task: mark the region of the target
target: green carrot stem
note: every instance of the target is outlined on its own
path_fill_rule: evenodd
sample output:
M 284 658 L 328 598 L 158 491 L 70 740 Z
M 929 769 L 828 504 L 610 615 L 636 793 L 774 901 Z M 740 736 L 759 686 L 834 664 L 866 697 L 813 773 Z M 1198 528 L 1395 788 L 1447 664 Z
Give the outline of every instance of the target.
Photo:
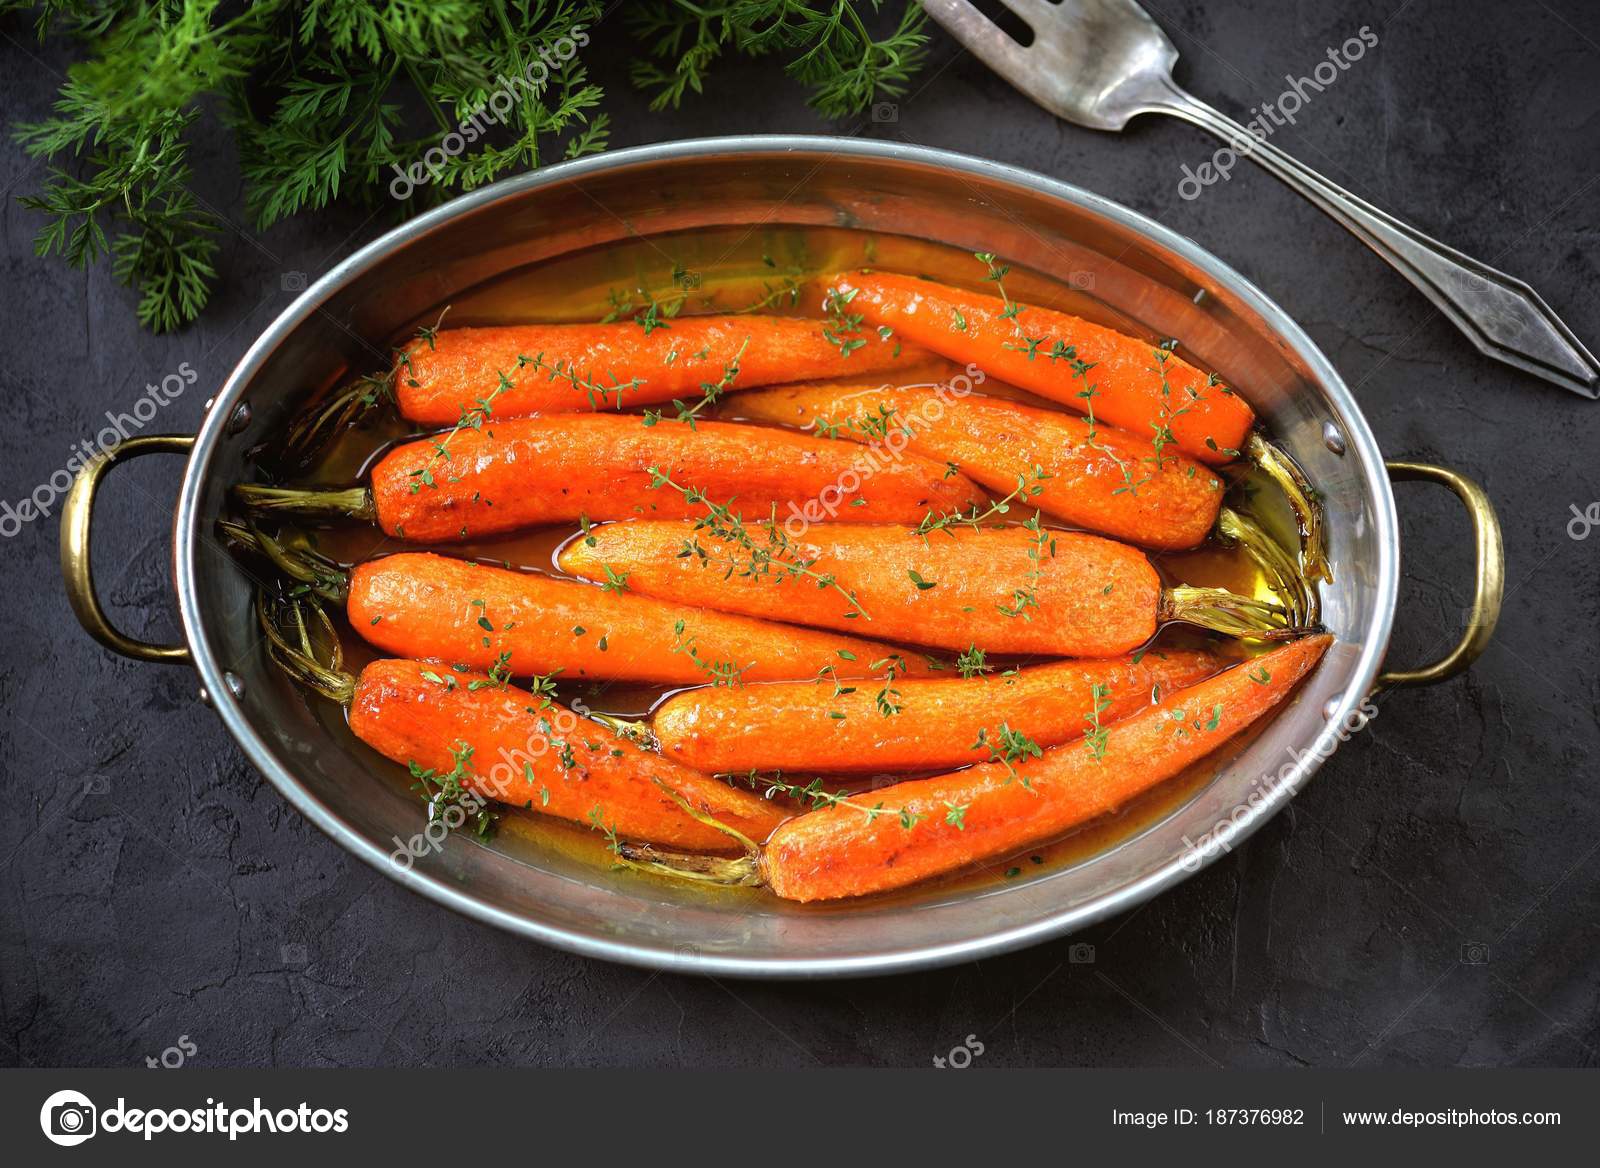
M 251 512 L 277 515 L 281 514 L 310 519 L 345 518 L 366 522 L 376 521 L 376 510 L 371 491 L 365 487 L 334 489 L 303 489 L 270 487 L 258 484 L 236 484 L 233 489 L 234 497 Z
M 1164 590 L 1158 619 L 1163 622 L 1187 623 L 1238 638 L 1273 641 L 1295 639 L 1309 630 L 1295 625 L 1286 608 L 1278 604 L 1239 595 L 1223 589 L 1186 586 L 1177 586 Z
M 262 556 L 279 572 L 312 593 L 342 606 L 348 598 L 349 578 L 345 569 L 336 562 L 316 551 L 303 533 L 291 531 L 279 539 L 267 536 L 255 526 L 224 520 L 218 524 L 224 535 L 242 549 Z
M 659 750 L 659 744 L 652 729 L 647 723 L 591 711 L 586 715 L 589 719 L 605 726 L 617 735 L 626 738 L 645 749 L 652 750 Z
M 758 886 L 763 883 L 757 860 L 752 855 L 733 859 L 661 850 L 651 844 L 619 843 L 615 856 L 619 865 L 630 869 L 682 880 L 725 887 L 745 887 Z
M 1288 611 L 1291 622 L 1298 627 L 1316 626 L 1320 618 L 1320 601 L 1314 584 L 1306 580 L 1296 559 L 1271 535 L 1251 517 L 1224 506 L 1219 513 L 1217 529 L 1224 540 L 1240 547 L 1267 576 L 1270 587 L 1280 596 Z
M 321 606 L 298 598 L 273 602 L 262 589 L 257 594 L 257 616 L 266 638 L 268 658 L 294 681 L 341 705 L 349 705 L 354 695 L 356 679 L 342 668 L 342 649 L 336 629 Z M 320 646 L 307 621 L 307 612 L 321 634 Z
M 1326 556 L 1322 511 L 1317 493 L 1301 469 L 1288 454 L 1256 433 L 1252 433 L 1247 442 L 1246 453 L 1248 459 L 1262 470 L 1285 494 L 1296 516 L 1301 538 L 1301 564 L 1303 575 L 1310 581 L 1332 582 L 1333 578 Z
M 731 837 L 744 848 L 745 854 L 737 859 L 732 859 L 660 850 L 649 844 L 619 843 L 616 849 L 617 862 L 628 868 L 695 882 L 725 886 L 755 886 L 763 883 L 759 862 L 760 848 L 753 840 L 695 807 L 660 779 L 652 779 L 656 786 L 683 811 L 698 821 Z
M 330 441 L 358 423 L 379 403 L 393 400 L 393 373 L 385 373 L 361 378 L 321 400 L 312 403 L 289 422 L 277 452 L 278 461 L 302 466 L 309 465 Z

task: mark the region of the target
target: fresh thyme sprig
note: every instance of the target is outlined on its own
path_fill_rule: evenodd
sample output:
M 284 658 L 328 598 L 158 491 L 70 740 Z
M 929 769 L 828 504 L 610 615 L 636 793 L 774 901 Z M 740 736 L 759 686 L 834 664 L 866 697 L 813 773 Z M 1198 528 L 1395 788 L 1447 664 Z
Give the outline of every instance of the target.
M 707 675 L 714 687 L 737 687 L 743 685 L 745 673 L 753 666 L 753 662 L 740 666 L 733 662 L 721 662 L 708 660 L 699 655 L 693 636 L 687 633 L 685 620 L 680 619 L 674 622 L 675 643 L 672 648 L 672 652 L 686 654 L 693 663 Z
M 607 823 L 604 811 L 599 803 L 591 808 L 586 817 L 592 828 L 604 836 L 607 848 L 615 858 L 623 855 L 623 844 L 614 822 Z M 616 867 L 623 866 L 617 863 Z
M 958 528 L 977 529 L 990 520 L 1006 515 L 1017 500 L 1035 497 L 1043 491 L 1043 482 L 1051 477 L 1040 465 L 1032 467 L 1032 485 L 1027 475 L 1019 475 L 1017 485 L 1011 492 L 981 509 L 975 502 L 964 510 L 960 509 L 941 513 L 929 512 L 914 531 L 924 537 L 936 532 L 948 532 Z
M 604 407 L 609 397 L 617 409 L 621 408 L 625 395 L 644 385 L 646 380 L 637 376 L 623 383 L 611 374 L 609 383 L 597 380 L 590 374 L 580 373 L 574 364 L 563 358 L 550 363 L 541 352 L 532 357 L 518 356 L 518 368 L 527 367 L 545 374 L 548 381 L 565 380 L 574 390 L 585 393 L 591 406 L 597 409 Z
M 978 676 L 993 669 L 986 661 L 986 652 L 972 644 L 969 649 L 959 655 L 956 662 L 957 670 L 962 678 L 967 679 Z
M 1168 374 L 1168 365 L 1177 346 L 1176 339 L 1168 339 L 1152 352 L 1160 388 L 1160 406 L 1157 420 L 1150 423 L 1153 432 L 1152 443 L 1154 451 L 1153 462 L 1158 473 L 1163 467 L 1165 449 L 1177 443 L 1171 425 L 1177 418 L 1189 412 L 1202 396 L 1198 390 L 1187 389 L 1188 400 L 1175 408 L 1173 404 L 1173 393 Z M 1207 384 L 1215 385 L 1216 381 L 1214 373 Z
M 1001 319 L 1012 321 L 1014 333 L 1020 337 L 1024 334 L 1017 320 L 1024 306 L 1019 303 L 1012 301 L 1004 286 L 1004 278 L 1010 273 L 1010 265 L 999 263 L 996 254 L 987 252 L 975 252 L 973 257 L 985 264 L 987 269 L 985 282 L 994 282 L 1003 304 L 1003 309 L 1000 315 Z
M 609 311 L 602 317 L 600 323 L 611 323 L 630 318 L 649 334 L 657 329 L 670 327 L 670 322 L 678 317 L 690 298 L 689 290 L 682 290 L 661 299 L 641 286 L 635 290 L 640 300 L 637 304 L 629 294 L 614 288 L 608 292 Z M 705 309 L 735 315 L 759 313 L 776 306 L 794 307 L 799 304 L 803 289 L 800 280 L 793 275 L 784 275 L 775 282 L 762 280 L 763 295 L 748 304 L 727 308 L 717 306 L 714 295 L 701 295 L 700 300 Z M 673 283 L 678 284 L 689 279 L 689 273 L 679 264 L 675 264 L 672 275 Z
M 1129 462 L 1099 441 L 1093 401 L 1100 391 L 1087 378 L 1094 365 L 1078 356 L 1075 346 L 1057 338 L 1027 335 L 1019 319 L 1024 306 L 1011 299 L 1003 283 L 1010 270 L 1009 265 L 1001 264 L 993 253 L 980 252 L 973 255 L 987 266 L 986 282 L 994 282 L 1003 304 L 1000 319 L 1012 321 L 1015 340 L 1003 342 L 1003 348 L 1023 353 L 1031 362 L 1042 353 L 1052 362 L 1067 360 L 1073 376 L 1082 382 L 1084 388 L 1075 395 L 1084 401 L 1088 428 L 1086 444 L 1109 457 L 1117 465 L 1124 483 L 1113 492 L 1137 495 L 1139 487 L 1148 484 L 1153 476 L 1147 475 L 1136 480 Z M 1176 340 L 1168 340 L 1152 351 L 1156 364 L 1153 370 L 1159 378 L 1160 400 L 1158 419 L 1151 423 L 1154 455 L 1149 460 L 1160 473 L 1169 458 L 1165 451 L 1177 441 L 1171 428 L 1174 420 L 1191 410 L 1204 396 L 1198 389 L 1186 388 L 1187 399 L 1176 405 L 1168 374 L 1168 364 L 1177 345 Z M 1206 383 L 1208 388 L 1220 384 L 1216 374 L 1210 374 Z
M 715 383 L 701 382 L 702 397 L 690 407 L 681 400 L 675 399 L 672 404 L 676 410 L 675 420 L 685 423 L 695 430 L 695 420 L 700 411 L 714 404 L 732 385 L 740 374 L 740 363 L 751 339 L 747 336 L 731 360 L 725 363 L 722 378 Z M 656 425 L 663 416 L 659 410 L 648 409 L 644 412 L 643 423 L 646 427 Z
M 780 306 L 793 308 L 799 304 L 803 286 L 795 277 L 786 275 L 780 278 L 776 285 L 764 280 L 762 284 L 764 295 L 750 304 L 739 308 L 728 310 L 735 314 L 747 314 L 761 312 L 769 308 Z
M 1008 781 L 1020 779 L 1025 788 L 1032 790 L 1031 782 L 1019 772 L 1016 765 L 1029 759 L 1042 757 L 1043 751 L 1041 746 L 1021 731 L 1011 729 L 1004 721 L 992 737 L 986 729 L 981 727 L 971 750 L 987 752 L 986 762 L 1003 764 L 1009 775 Z
M 1086 716 L 1086 728 L 1084 739 L 1086 748 L 1097 763 L 1103 761 L 1108 740 L 1109 728 L 1101 725 L 1101 716 L 1111 704 L 1111 691 L 1107 684 L 1094 682 L 1091 689 L 1091 713 Z
M 776 584 L 798 576 L 811 579 L 819 589 L 831 589 L 844 598 L 851 607 L 850 616 L 871 619 L 853 592 L 842 587 L 831 573 L 820 572 L 815 569 L 816 559 L 802 556 L 774 517 L 756 524 L 766 536 L 766 547 L 758 542 L 741 515 L 726 504 L 709 498 L 702 489 L 675 482 L 667 471 L 653 465 L 647 468 L 653 489 L 667 488 L 679 492 L 691 506 L 705 506 L 708 515 L 695 521 L 693 533 L 704 531 L 717 540 L 734 543 L 746 553 L 747 559 L 741 562 L 727 556 L 725 579 L 736 575 L 752 579 L 771 578 Z M 708 566 L 713 558 L 696 537 L 686 541 L 679 558 L 694 558 Z
M 769 799 L 780 794 L 809 803 L 812 810 L 841 806 L 853 809 L 863 814 L 869 824 L 886 814 L 895 817 L 903 829 L 910 830 L 927 817 L 902 807 L 898 812 L 888 810 L 882 801 L 872 805 L 865 804 L 849 793 L 827 791 L 820 778 L 814 778 L 804 785 L 789 783 L 783 780 L 781 774 L 765 775 L 758 771 L 752 771 L 744 778 L 752 789 L 764 789 L 764 797 Z
M 859 334 L 865 318 L 863 314 L 850 312 L 848 308 L 860 290 L 854 288 L 846 290 L 831 286 L 824 295 L 823 308 L 828 322 L 822 329 L 823 336 L 840 350 L 841 356 L 847 357 L 867 344 L 867 340 Z
M 1019 475 L 1017 487 L 982 510 L 974 503 L 967 509 L 938 514 L 930 512 L 916 528 L 916 532 L 925 538 L 936 531 L 950 532 L 959 527 L 978 529 L 987 521 L 1007 514 L 1015 500 L 1035 497 L 1042 492 L 1044 481 L 1052 477 L 1038 464 L 1032 470 L 1033 482 L 1026 475 Z M 1044 559 L 1055 555 L 1056 543 L 1054 530 L 1044 526 L 1040 512 L 1036 510 L 1020 526 L 1030 534 L 1028 546 L 1029 568 L 1022 585 L 1013 591 L 1009 602 L 997 602 L 997 609 L 1006 616 L 1031 619 L 1031 610 L 1039 608 L 1036 589 L 1043 577 Z
M 433 454 L 423 465 L 409 472 L 411 479 L 410 492 L 415 495 L 425 486 L 436 489 L 438 485 L 434 472 L 435 465 L 451 460 L 449 445 L 462 430 L 471 429 L 481 431 L 492 415 L 493 402 L 503 393 L 514 387 L 514 383 L 504 371 L 497 371 L 498 383 L 490 393 L 470 407 L 463 407 L 460 418 L 452 429 L 431 442 Z M 535 358 L 519 356 L 515 365 L 519 370 L 534 362 Z
M 465 782 L 473 776 L 472 762 L 473 748 L 462 740 L 451 748 L 453 767 L 448 773 L 441 773 L 431 768 L 424 768 L 414 761 L 409 762 L 408 769 L 413 780 L 412 789 L 419 791 L 427 805 L 430 822 L 441 821 L 451 807 L 457 807 L 474 825 L 474 831 L 481 838 L 488 838 L 499 817 L 488 808 L 485 800 L 468 790 Z
M 1113 489 L 1113 494 L 1127 493 L 1137 498 L 1138 489 L 1151 481 L 1151 476 L 1147 475 L 1135 481 L 1130 463 L 1114 451 L 1100 442 L 1093 402 L 1100 390 L 1088 381 L 1088 373 L 1095 365 L 1078 358 L 1073 346 L 1059 346 L 1063 349 L 1059 356 L 1069 361 L 1073 376 L 1082 382 L 1084 388 L 1075 395 L 1084 401 L 1087 429 L 1085 440 L 1087 445 L 1109 457 L 1117 466 L 1123 478 L 1123 485 Z M 1056 353 L 1052 352 L 1052 359 L 1056 359 Z
M 870 668 L 875 672 L 883 669 L 885 676 L 884 683 L 875 697 L 875 705 L 880 715 L 887 717 L 898 715 L 904 708 L 900 701 L 902 694 L 894 686 L 895 679 L 906 671 L 907 664 L 903 657 L 892 655 L 871 663 Z
M 1022 586 L 1014 590 L 1010 604 L 1002 603 L 997 606 L 1003 615 L 1031 620 L 1031 611 L 1039 608 L 1037 588 L 1043 577 L 1045 557 L 1053 558 L 1056 553 L 1056 539 L 1053 531 L 1044 527 L 1040 513 L 1036 511 L 1022 525 L 1030 534 L 1027 553 L 1030 565 Z

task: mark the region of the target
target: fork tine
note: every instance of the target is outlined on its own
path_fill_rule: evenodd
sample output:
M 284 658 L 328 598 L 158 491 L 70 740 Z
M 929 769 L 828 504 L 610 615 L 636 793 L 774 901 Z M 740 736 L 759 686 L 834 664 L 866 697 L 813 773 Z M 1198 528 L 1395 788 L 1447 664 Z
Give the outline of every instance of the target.
M 1044 31 L 1043 23 L 1060 16 L 1060 5 L 1049 0 L 998 0 L 1002 5 L 1024 20 L 1034 32 L 1036 36 Z
M 922 6 L 934 20 L 988 66 L 1014 83 L 1028 71 L 1027 50 L 967 0 L 921 0 Z

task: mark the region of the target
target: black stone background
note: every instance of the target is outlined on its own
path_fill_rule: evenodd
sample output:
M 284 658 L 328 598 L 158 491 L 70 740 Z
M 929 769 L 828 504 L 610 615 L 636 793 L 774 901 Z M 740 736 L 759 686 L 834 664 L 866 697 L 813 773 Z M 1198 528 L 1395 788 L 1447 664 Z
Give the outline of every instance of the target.
M 1248 165 L 1192 203 L 1176 195 L 1178 166 L 1207 158 L 1215 144 L 1179 122 L 1147 118 L 1119 137 L 1058 124 L 945 40 L 892 123 L 821 124 L 771 63 L 729 63 L 708 97 L 656 116 L 625 85 L 629 41 L 603 25 L 587 58 L 611 91 L 617 146 L 710 134 L 829 131 L 943 146 L 1035 169 L 1123 202 L 1198 240 L 1255 281 L 1305 325 L 1352 385 L 1387 455 L 1442 461 L 1481 480 L 1505 518 L 1510 590 L 1497 640 L 1468 676 L 1440 688 L 1392 694 L 1375 724 L 1332 759 L 1296 803 L 1233 855 L 1164 897 L 1080 935 L 1005 957 L 912 976 L 823 984 L 760 984 L 667 976 L 592 962 L 506 936 L 405 893 L 308 826 L 241 758 L 184 669 L 134 665 L 99 648 L 77 629 L 58 583 L 55 521 L 34 523 L 0 547 L 4 793 L 0 837 L 0 1060 L 9 1065 L 138 1065 L 188 1036 L 190 1066 L 416 1064 L 732 1066 L 925 1065 L 970 1034 L 985 1044 L 979 1065 L 1594 1065 L 1600 1040 L 1600 802 L 1597 798 L 1600 541 L 1569 538 L 1568 519 L 1599 498 L 1600 407 L 1481 358 L 1416 292 L 1310 205 Z M 1400 217 L 1531 282 L 1591 346 L 1599 345 L 1600 10 L 1591 2 L 1177 3 L 1149 4 L 1181 49 L 1180 80 L 1235 113 L 1272 96 L 1366 23 L 1382 41 L 1274 141 Z M 105 265 L 82 275 L 30 254 L 36 218 L 8 197 L 3 211 L 5 360 L 0 365 L 4 499 L 15 501 L 64 464 L 71 446 L 185 360 L 201 378 L 151 429 L 193 431 L 207 395 L 284 304 L 284 272 L 318 274 L 390 225 L 343 209 L 225 238 L 219 293 L 199 325 L 172 337 L 143 334 Z M 178 463 L 149 458 L 122 472 L 100 508 L 100 584 L 123 628 L 150 639 L 174 634 L 167 533 Z M 1467 521 L 1446 491 L 1412 484 L 1398 490 L 1406 550 L 1393 663 L 1418 662 L 1457 635 L 1468 595 Z M 44 113 L 66 58 L 10 15 L 0 18 L 0 95 L 7 123 Z M 198 135 L 196 166 L 205 199 L 241 221 L 241 186 L 227 141 L 213 127 Z M 6 137 L 0 181 L 9 197 L 34 188 L 42 171 Z M 1068 959 L 1086 941 L 1093 963 Z

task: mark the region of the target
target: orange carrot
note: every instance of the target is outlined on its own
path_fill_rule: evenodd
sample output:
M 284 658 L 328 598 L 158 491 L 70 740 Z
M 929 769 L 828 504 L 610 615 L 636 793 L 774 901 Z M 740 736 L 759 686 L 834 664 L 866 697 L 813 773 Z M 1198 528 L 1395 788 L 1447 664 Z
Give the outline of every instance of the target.
M 544 524 L 641 516 L 668 518 L 704 515 L 704 508 L 662 484 L 656 470 L 718 502 L 732 502 L 752 518 L 818 500 L 857 521 L 916 522 L 932 509 L 968 506 L 985 496 L 975 484 L 938 463 L 916 457 L 865 475 L 861 452 L 813 437 L 771 429 L 716 422 L 642 424 L 637 418 L 616 415 L 520 419 L 457 432 L 447 445 L 448 458 L 439 458 L 432 442 L 410 443 L 391 452 L 372 471 L 372 490 L 379 520 L 387 533 L 414 540 L 466 538 Z M 418 487 L 424 473 L 433 481 Z
M 1048 476 L 1028 502 L 1062 521 L 1149 547 L 1181 550 L 1201 543 L 1215 525 L 1224 494 L 1220 478 L 1183 455 L 1167 451 L 1157 463 L 1149 439 L 1056 412 L 1000 399 L 957 394 L 950 384 L 894 387 L 851 382 L 786 386 L 743 394 L 727 409 L 742 418 L 808 427 L 820 433 L 871 445 L 879 459 L 895 459 L 903 451 L 950 463 L 1001 497 L 1042 469 Z
M 825 321 L 761 315 L 714 315 L 596 324 L 555 324 L 446 329 L 421 337 L 403 349 L 395 368 L 395 389 L 401 413 L 412 421 L 433 425 L 451 425 L 496 389 L 502 374 L 512 383 L 495 396 L 493 411 L 500 417 L 607 409 L 701 398 L 707 385 L 730 391 L 781 381 L 851 375 L 875 371 L 927 356 L 915 347 L 873 336 L 829 338 Z
M 631 586 L 614 580 L 610 590 L 576 582 L 462 561 L 427 553 L 401 553 L 361 564 L 350 573 L 346 614 L 356 631 L 384 652 L 521 676 L 561 673 L 563 679 L 600 678 L 680 684 L 814 678 L 823 668 L 847 677 L 864 677 L 892 670 L 901 676 L 929 673 L 928 662 L 882 643 L 694 609 L 632 593 Z
M 1100 661 L 1061 661 L 989 676 L 900 680 L 885 689 L 837 682 L 772 682 L 733 689 L 705 687 L 674 695 L 656 709 L 650 723 L 664 755 L 705 772 L 785 771 L 874 772 L 931 770 L 1000 758 L 1017 761 L 1037 747 L 1050 747 L 1079 737 L 1097 722 L 1111 723 L 1152 703 L 1156 695 L 1197 681 L 1222 669 L 1224 660 L 1204 651 L 1152 651 L 1134 657 Z
M 544 697 L 500 683 L 481 674 L 440 674 L 424 663 L 393 659 L 374 661 L 363 670 L 355 686 L 349 717 L 354 734 L 392 760 L 431 772 L 425 790 L 433 798 L 444 785 L 447 799 L 464 790 L 481 799 L 514 805 L 640 839 L 698 851 L 728 850 L 730 837 L 687 813 L 666 791 L 670 791 L 698 812 L 760 841 L 784 819 L 784 811 L 763 799 L 652 753 Z
M 987 497 L 978 485 L 941 463 L 913 456 L 874 469 L 866 452 L 841 443 L 768 427 L 697 421 L 693 426 L 665 419 L 652 427 L 631 416 L 570 415 L 501 421 L 395 447 L 373 467 L 370 489 L 306 490 L 239 484 L 235 494 L 254 512 L 299 516 L 335 514 L 377 521 L 388 535 L 416 542 L 445 542 L 474 539 L 543 525 L 635 517 L 676 518 L 704 516 L 708 509 L 662 478 L 756 519 L 778 513 L 804 513 L 818 521 L 838 514 L 857 521 L 916 522 L 932 511 L 969 508 Z
M 772 555 L 781 563 L 802 555 L 811 572 L 824 574 L 835 586 L 820 589 L 812 578 L 742 570 L 749 551 L 713 529 L 663 521 L 637 521 L 600 526 L 559 553 L 562 570 L 594 581 L 625 574 L 631 591 L 677 602 L 956 650 L 975 645 L 991 653 L 1089 657 L 1120 656 L 1148 641 L 1162 620 L 1183 621 L 1230 632 L 1265 632 L 1285 626 L 1271 606 L 1211 589 L 1163 589 L 1155 569 L 1137 549 L 1092 535 L 1017 527 L 949 527 L 924 534 L 912 528 L 848 524 L 821 525 Z
M 1241 397 L 1187 362 L 1157 346 L 1068 314 L 1037 307 L 1021 307 L 1005 298 L 987 296 L 909 276 L 874 272 L 845 275 L 834 280 L 835 301 L 846 300 L 850 313 L 862 316 L 868 324 L 894 330 L 894 335 L 962 363 L 972 362 L 989 375 L 1086 413 L 1092 403 L 1094 417 L 1142 437 L 1150 444 L 1170 442 L 1186 454 L 1215 465 L 1239 458 L 1255 417 Z M 1076 362 L 1090 366 L 1080 374 Z
M 808 812 L 779 826 L 760 853 L 760 873 L 773 892 L 788 900 L 811 901 L 863 895 L 899 887 L 1009 854 L 1052 838 L 1115 809 L 1196 763 L 1279 704 L 1320 658 L 1332 639 L 1319 635 L 1295 642 L 1194 686 L 1171 694 L 1155 705 L 1100 732 L 1088 741 L 1056 747 L 1012 769 L 1001 763 L 988 763 L 934 778 L 915 780 L 875 790 L 869 800 L 852 800 Z

